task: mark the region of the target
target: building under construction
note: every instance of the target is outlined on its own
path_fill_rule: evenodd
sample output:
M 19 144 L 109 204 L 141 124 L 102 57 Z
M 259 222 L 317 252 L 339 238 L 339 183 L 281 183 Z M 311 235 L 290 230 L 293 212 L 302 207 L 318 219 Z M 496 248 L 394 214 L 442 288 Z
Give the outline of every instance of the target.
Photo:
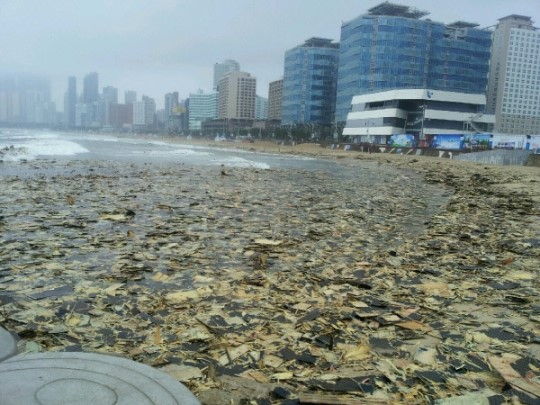
M 353 96 L 373 93 L 396 89 L 425 89 L 474 94 L 485 94 L 489 65 L 491 41 L 491 31 L 479 29 L 477 24 L 460 21 L 447 24 L 426 19 L 429 13 L 408 6 L 385 2 L 370 9 L 364 14 L 342 24 L 337 85 L 336 112 L 336 122 L 344 123 L 351 106 Z

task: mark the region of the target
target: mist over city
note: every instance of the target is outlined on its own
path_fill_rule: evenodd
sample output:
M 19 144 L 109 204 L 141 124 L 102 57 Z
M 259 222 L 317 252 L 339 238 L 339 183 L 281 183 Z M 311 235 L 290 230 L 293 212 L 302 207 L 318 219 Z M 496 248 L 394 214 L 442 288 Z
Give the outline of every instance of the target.
M 382 1 L 339 0 L 260 1 L 237 0 L 229 4 L 211 0 L 160 1 L 147 2 L 135 0 L 128 4 L 99 0 L 87 3 L 54 0 L 46 2 L 30 0 L 14 1 L 0 0 L 0 33 L 4 39 L 0 45 L 0 73 L 32 73 L 47 77 L 51 82 L 51 99 L 55 102 L 57 111 L 63 111 L 63 104 L 69 75 L 77 78 L 81 94 L 83 77 L 90 72 L 98 72 L 100 89 L 109 85 L 119 89 L 119 95 L 130 89 L 156 99 L 157 108 L 164 108 L 164 94 L 177 91 L 181 100 L 200 89 L 212 91 L 214 64 L 229 59 L 237 61 L 242 70 L 257 78 L 257 95 L 268 98 L 268 83 L 283 77 L 284 52 L 312 37 L 328 38 L 339 43 L 341 24 L 362 14 Z M 445 23 L 461 20 L 476 23 L 482 28 L 495 25 L 498 18 L 513 14 L 531 16 L 534 21 L 540 21 L 538 0 L 523 0 L 515 2 L 500 0 L 436 2 L 430 0 L 397 2 L 430 12 L 426 18 Z

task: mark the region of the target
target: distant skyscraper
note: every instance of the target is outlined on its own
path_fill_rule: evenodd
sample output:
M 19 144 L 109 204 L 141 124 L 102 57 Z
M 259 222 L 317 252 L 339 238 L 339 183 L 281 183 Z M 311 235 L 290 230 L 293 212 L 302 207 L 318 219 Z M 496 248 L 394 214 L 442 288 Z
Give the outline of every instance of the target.
M 216 63 L 214 66 L 214 73 L 213 88 L 215 91 L 218 87 L 220 79 L 226 74 L 230 72 L 236 71 L 240 71 L 240 67 L 239 63 L 233 60 L 228 59 L 221 63 Z
M 64 107 L 64 111 L 65 123 L 67 126 L 74 127 L 76 123 L 76 107 L 77 101 L 76 78 L 72 76 L 68 78 L 68 86 L 65 97 Z
M 534 27 L 530 16 L 510 15 L 500 19 L 493 33 L 493 44 L 491 56 L 487 100 L 489 113 L 495 113 L 496 119 L 495 131 L 512 134 L 540 134 L 540 30 Z
M 139 126 L 147 128 L 155 124 L 155 120 L 156 108 L 155 102 L 152 98 L 143 95 L 141 101 L 134 102 L 133 115 L 133 124 Z
M 367 14 L 362 15 L 342 24 L 341 33 L 336 104 L 336 122 L 344 122 L 351 107 L 352 96 L 394 89 L 427 89 L 478 94 L 485 94 L 487 83 L 491 42 L 491 31 L 478 29 L 476 24 L 459 21 L 448 25 L 422 18 L 429 13 L 406 6 L 385 2 L 368 10 Z
M 109 102 L 110 103 L 117 104 L 118 102 L 118 89 L 114 87 L 110 86 L 107 86 L 103 88 L 103 98 L 104 100 Z
M 83 88 L 83 95 L 82 99 L 83 103 L 88 103 L 97 102 L 99 99 L 99 86 L 98 73 L 92 72 L 84 77 Z
M 269 84 L 268 117 L 269 120 L 281 120 L 282 108 L 283 86 L 283 79 L 279 79 L 281 80 L 274 81 Z
M 218 113 L 219 118 L 251 119 L 255 118 L 256 78 L 245 72 L 238 72 L 234 71 L 228 73 L 221 78 L 218 86 L 219 90 Z
M 111 106 L 118 104 L 118 89 L 114 87 L 110 86 L 103 87 L 102 96 L 98 103 L 97 114 L 98 120 L 101 125 L 111 126 Z
M 333 122 L 335 107 L 336 87 L 339 47 L 339 43 L 333 43 L 331 39 L 317 38 L 310 38 L 301 45 L 289 50 L 285 53 L 282 108 L 282 125 L 301 124 L 311 123 L 325 125 L 329 125 Z
M 125 99 L 125 104 L 134 104 L 137 100 L 137 93 L 134 91 L 126 91 L 124 95 Z
M 255 118 L 258 119 L 267 119 L 268 115 L 268 100 L 269 99 L 258 96 L 256 96 L 255 111 Z
M 172 117 L 175 112 L 175 110 L 179 104 L 179 96 L 178 92 L 174 92 L 165 94 L 164 121 L 166 128 L 170 128 L 176 126 L 174 121 Z
M 204 93 L 202 90 L 198 90 L 198 92 L 189 94 L 189 130 L 201 130 L 203 122 L 210 119 L 214 119 L 218 117 L 218 92 Z

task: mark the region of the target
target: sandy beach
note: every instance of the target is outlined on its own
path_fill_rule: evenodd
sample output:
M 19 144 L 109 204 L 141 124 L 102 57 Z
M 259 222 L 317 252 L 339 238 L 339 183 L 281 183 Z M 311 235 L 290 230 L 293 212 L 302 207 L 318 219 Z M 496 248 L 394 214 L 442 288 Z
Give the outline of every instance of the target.
M 361 153 L 327 149 L 315 145 L 279 146 L 269 142 L 234 144 L 166 139 L 201 146 L 242 148 L 249 151 L 301 155 L 336 161 L 342 170 L 336 173 L 303 170 L 184 167 L 159 167 L 113 162 L 93 163 L 36 161 L 29 164 L 36 174 L 27 178 L 7 177 L 0 197 L 0 326 L 19 335 L 19 352 L 82 350 L 117 354 L 158 368 L 185 384 L 204 404 L 277 403 L 319 404 L 388 403 L 422 404 L 462 396 L 466 404 L 487 401 L 537 403 L 540 390 L 540 264 L 540 168 L 494 166 L 427 157 Z M 62 164 L 62 174 L 39 176 L 40 171 Z

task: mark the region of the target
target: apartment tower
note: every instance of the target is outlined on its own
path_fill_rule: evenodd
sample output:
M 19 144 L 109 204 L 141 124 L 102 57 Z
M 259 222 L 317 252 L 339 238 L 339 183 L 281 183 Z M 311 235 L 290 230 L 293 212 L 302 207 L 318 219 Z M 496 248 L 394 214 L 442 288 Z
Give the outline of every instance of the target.
M 533 26 L 533 22 L 530 17 L 518 15 L 510 15 L 500 19 L 493 32 L 493 44 L 490 65 L 487 99 L 487 107 L 489 112 L 494 113 L 496 118 L 495 131 L 510 134 L 520 134 L 527 135 L 540 133 L 540 31 Z
M 218 114 L 219 118 L 240 119 L 251 119 L 255 118 L 256 84 L 256 78 L 245 72 L 239 72 L 233 71 L 224 75 L 219 82 Z
M 283 86 L 283 79 L 280 79 L 269 83 L 268 120 L 274 120 L 281 121 L 282 108 Z

